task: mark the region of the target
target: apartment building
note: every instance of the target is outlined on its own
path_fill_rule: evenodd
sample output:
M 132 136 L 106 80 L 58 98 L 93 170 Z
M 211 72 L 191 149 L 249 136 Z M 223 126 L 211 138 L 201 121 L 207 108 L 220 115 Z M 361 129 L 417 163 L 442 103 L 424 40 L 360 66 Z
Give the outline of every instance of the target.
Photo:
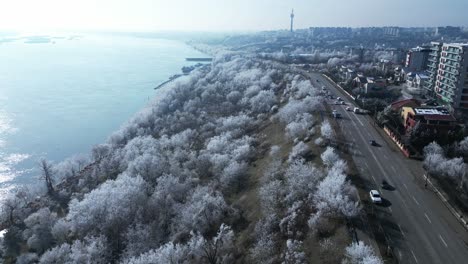
M 428 63 L 429 79 L 426 83 L 426 89 L 430 90 L 436 97 L 439 101 L 455 109 L 468 109 L 468 43 L 463 44 L 457 43 L 444 43 L 432 42 L 431 47 L 432 52 L 429 55 Z
M 410 71 L 415 72 L 419 72 L 425 70 L 427 66 L 429 57 L 429 53 L 431 52 L 431 49 L 427 47 L 418 47 L 412 49 L 407 53 L 405 67 Z

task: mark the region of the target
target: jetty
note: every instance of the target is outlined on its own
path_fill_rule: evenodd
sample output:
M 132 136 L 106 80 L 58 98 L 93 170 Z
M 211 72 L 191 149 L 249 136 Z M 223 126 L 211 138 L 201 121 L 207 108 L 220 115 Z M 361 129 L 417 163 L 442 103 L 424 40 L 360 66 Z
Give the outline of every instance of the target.
M 214 59 L 212 58 L 200 58 L 192 57 L 190 58 L 186 58 L 186 61 L 190 61 L 203 62 L 210 62 Z

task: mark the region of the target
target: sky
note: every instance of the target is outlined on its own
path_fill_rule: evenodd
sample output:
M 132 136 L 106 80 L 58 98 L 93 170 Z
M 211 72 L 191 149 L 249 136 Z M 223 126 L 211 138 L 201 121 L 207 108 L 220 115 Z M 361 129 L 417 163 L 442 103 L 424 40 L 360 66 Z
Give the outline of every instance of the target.
M 0 30 L 34 31 L 49 30 L 74 30 L 147 31 L 250 31 L 288 29 L 289 25 L 289 14 L 294 7 L 296 28 L 307 28 L 313 26 L 348 26 L 352 27 L 371 26 L 432 26 L 449 25 L 468 26 L 468 0 L 275 0 L 0 0 Z

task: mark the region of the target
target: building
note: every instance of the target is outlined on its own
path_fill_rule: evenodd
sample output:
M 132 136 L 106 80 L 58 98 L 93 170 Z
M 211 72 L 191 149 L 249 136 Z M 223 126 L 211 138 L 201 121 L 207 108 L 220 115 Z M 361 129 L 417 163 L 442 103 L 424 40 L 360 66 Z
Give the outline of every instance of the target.
M 375 92 L 379 92 L 383 91 L 387 84 L 386 79 L 379 77 L 380 78 L 367 77 L 367 81 L 364 85 L 364 93 Z
M 425 89 L 422 88 L 426 85 L 425 84 L 429 79 L 429 77 L 424 73 L 411 73 L 407 75 L 406 80 L 406 84 L 409 86 L 407 87 L 421 89 L 420 93 L 424 94 L 425 90 Z
M 427 69 L 429 78 L 426 83 L 424 87 L 426 90 L 426 94 L 431 95 L 431 96 L 435 94 L 435 83 L 437 76 L 437 71 L 439 64 L 442 43 L 438 42 L 431 42 L 431 46 L 430 47 L 431 51 L 428 56 Z
M 468 43 L 466 44 L 443 44 L 441 48 L 440 58 L 437 71 L 437 76 L 435 81 L 434 90 L 437 98 L 441 100 L 445 104 L 449 105 L 456 109 L 468 109 Z
M 463 44 L 455 43 L 447 43 L 431 42 L 431 53 L 429 54 L 428 67 L 429 78 L 426 83 L 425 89 L 442 103 L 453 109 L 468 109 L 468 43 Z
M 401 109 L 401 116 L 403 120 L 404 127 L 406 132 L 408 132 L 416 126 L 418 125 L 422 129 L 430 129 L 437 133 L 446 133 L 456 128 L 458 124 L 456 119 L 446 108 L 440 107 L 419 107 L 403 106 Z
M 412 108 L 421 106 L 421 102 L 419 100 L 413 98 L 409 99 L 406 99 L 394 102 L 390 104 L 391 109 L 398 112 L 399 111 L 404 107 L 410 107 Z
M 411 49 L 408 53 L 407 52 L 405 67 L 414 72 L 419 72 L 425 70 L 426 70 L 428 60 L 431 49 L 427 47 L 419 47 Z

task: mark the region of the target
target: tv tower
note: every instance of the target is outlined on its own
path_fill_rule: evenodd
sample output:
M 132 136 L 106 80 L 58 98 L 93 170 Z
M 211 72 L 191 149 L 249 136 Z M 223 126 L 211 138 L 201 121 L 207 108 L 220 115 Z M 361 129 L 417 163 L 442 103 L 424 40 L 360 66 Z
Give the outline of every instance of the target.
M 293 8 L 290 16 L 291 19 L 290 32 L 293 32 L 293 28 L 294 18 L 294 10 Z

